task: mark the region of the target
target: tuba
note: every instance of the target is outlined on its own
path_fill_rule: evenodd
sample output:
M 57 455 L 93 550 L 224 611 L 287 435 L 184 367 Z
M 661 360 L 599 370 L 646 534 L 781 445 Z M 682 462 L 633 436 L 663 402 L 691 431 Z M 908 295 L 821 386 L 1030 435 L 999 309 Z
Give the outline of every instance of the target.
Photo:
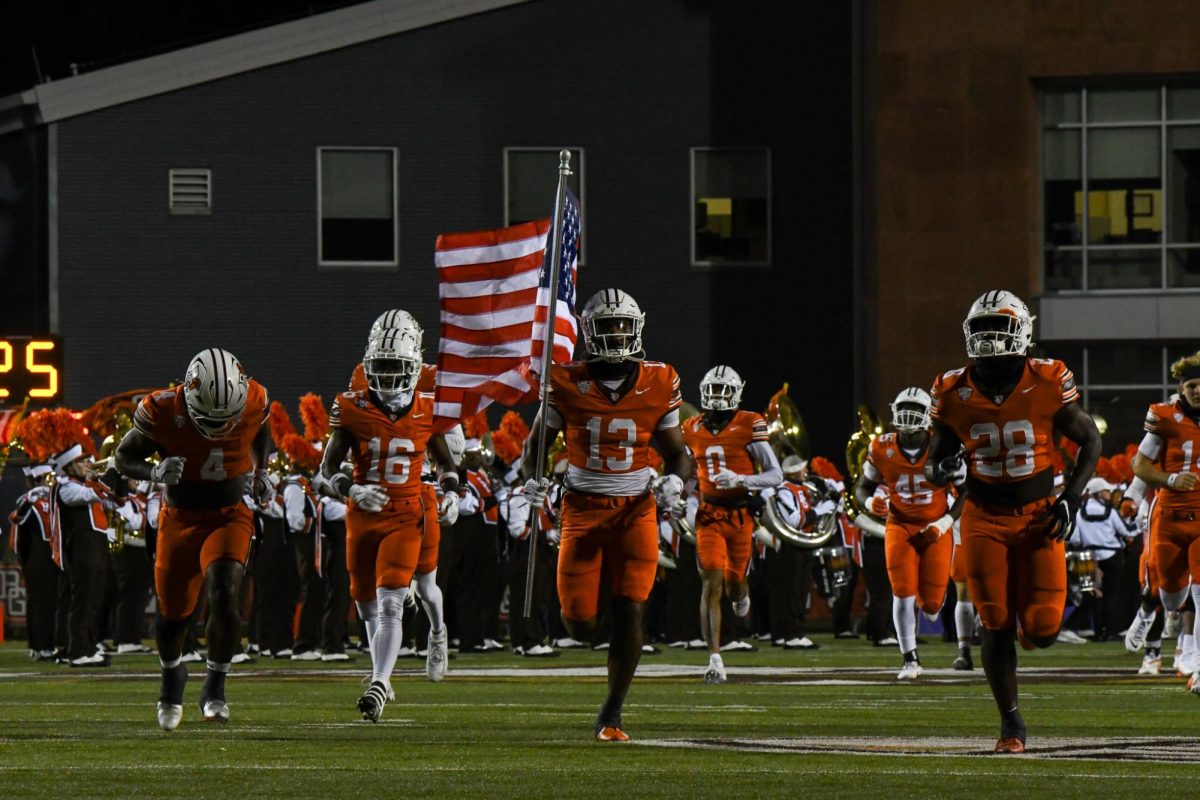
M 121 441 L 132 427 L 132 419 L 126 411 L 121 410 L 114 416 L 114 431 L 103 440 L 100 448 L 97 468 L 107 480 L 111 480 L 114 485 L 109 487 L 115 491 L 120 482 L 124 479 L 115 466 L 115 452 Z M 107 524 L 114 532 L 114 538 L 108 542 L 108 548 L 111 553 L 119 553 L 124 549 L 126 538 L 137 538 L 143 535 L 141 531 L 134 530 L 120 513 L 115 509 L 106 510 Z
M 697 545 L 696 531 L 693 523 L 688 521 L 685 514 L 671 513 L 667 520 L 669 525 L 675 534 L 693 546 Z M 685 401 L 680 408 L 680 421 L 681 425 L 689 419 L 696 416 L 700 413 L 696 407 Z M 673 554 L 670 558 L 672 566 L 667 568 L 674 568 L 674 559 Z M 662 565 L 663 559 L 662 553 L 660 553 L 660 565 Z
M 767 425 L 769 442 L 780 462 L 788 455 L 807 457 L 809 450 L 809 440 L 806 427 L 797 407 L 788 395 L 788 384 L 786 383 L 771 399 L 764 415 Z M 774 536 L 803 548 L 812 549 L 823 547 L 838 531 L 837 513 L 821 516 L 811 532 L 790 525 L 779 511 L 774 496 L 766 498 L 762 516 L 763 526 Z M 822 493 L 825 488 L 814 483 L 811 487 Z
M 885 525 L 859 506 L 854 496 L 854 490 L 863 472 L 863 466 L 867 458 L 871 444 L 875 438 L 883 433 L 883 426 L 878 417 L 865 405 L 859 405 L 857 411 L 859 422 L 859 429 L 853 433 L 846 445 L 846 464 L 849 477 L 848 488 L 846 495 L 846 513 L 851 522 L 868 536 L 884 537 Z

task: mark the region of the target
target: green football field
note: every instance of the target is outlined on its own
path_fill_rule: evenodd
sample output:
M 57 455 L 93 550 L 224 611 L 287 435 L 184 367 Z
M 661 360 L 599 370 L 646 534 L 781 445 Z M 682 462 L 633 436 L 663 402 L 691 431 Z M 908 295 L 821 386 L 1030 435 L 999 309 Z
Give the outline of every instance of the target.
M 196 699 L 202 672 L 194 664 L 183 725 L 172 734 L 159 730 L 155 722 L 156 658 L 120 656 L 111 669 L 86 671 L 29 662 L 17 644 L 0 646 L 0 797 L 488 797 L 686 797 L 690 798 L 815 797 L 963 798 L 1106 797 L 1164 791 L 1175 797 L 1200 797 L 1200 703 L 1176 677 L 1138 678 L 1139 660 L 1115 644 L 1062 645 L 1022 657 L 1022 707 L 1031 735 L 1026 756 L 991 756 L 998 723 L 982 673 L 952 673 L 953 647 L 933 642 L 921 647 L 927 673 L 917 685 L 895 683 L 896 651 L 822 637 L 819 652 L 764 651 L 726 655 L 732 682 L 710 687 L 701 683 L 705 654 L 670 650 L 644 658 L 624 715 L 633 744 L 603 745 L 592 741 L 592 721 L 603 694 L 603 653 L 572 652 L 555 659 L 523 659 L 508 655 L 457 656 L 444 683 L 427 683 L 418 661 L 402 660 L 395 684 L 397 696 L 378 725 L 362 722 L 353 708 L 367 660 L 335 665 L 265 660 L 237 667 L 227 686 L 232 718 L 226 727 L 197 723 Z

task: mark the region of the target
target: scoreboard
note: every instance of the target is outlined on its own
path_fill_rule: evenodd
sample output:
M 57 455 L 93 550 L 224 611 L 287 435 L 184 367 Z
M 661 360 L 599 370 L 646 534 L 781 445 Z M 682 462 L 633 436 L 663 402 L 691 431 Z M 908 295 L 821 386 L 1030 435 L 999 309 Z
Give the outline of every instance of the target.
M 56 336 L 0 335 L 0 406 L 22 404 L 27 396 L 33 403 L 51 405 L 61 402 L 63 389 L 62 372 L 62 340 Z

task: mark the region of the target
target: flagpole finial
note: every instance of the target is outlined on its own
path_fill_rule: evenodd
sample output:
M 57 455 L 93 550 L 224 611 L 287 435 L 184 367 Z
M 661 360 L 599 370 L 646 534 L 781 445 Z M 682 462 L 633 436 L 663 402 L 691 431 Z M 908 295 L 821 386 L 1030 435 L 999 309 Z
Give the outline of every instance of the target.
M 567 175 L 572 174 L 570 167 L 570 151 L 566 149 L 562 149 L 559 154 L 560 159 L 559 170 L 560 174 Z

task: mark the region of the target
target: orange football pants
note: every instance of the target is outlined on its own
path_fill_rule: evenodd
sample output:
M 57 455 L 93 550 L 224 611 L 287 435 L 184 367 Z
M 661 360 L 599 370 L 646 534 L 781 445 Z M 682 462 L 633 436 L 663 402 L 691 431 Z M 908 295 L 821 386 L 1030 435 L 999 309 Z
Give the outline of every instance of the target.
M 652 590 L 658 563 L 658 530 L 655 501 L 650 494 L 628 497 L 611 497 L 568 492 L 563 501 L 561 536 L 557 573 L 558 592 L 563 615 L 568 620 L 582 622 L 594 619 L 598 611 L 602 568 L 607 571 L 613 596 L 626 597 L 636 602 L 644 602 Z
M 966 559 L 964 553 L 964 548 L 961 544 L 953 546 L 951 562 L 951 579 L 957 583 L 965 583 L 967 580 L 966 565 Z M 952 537 L 952 533 L 946 534 Z
M 192 510 L 182 509 L 163 504 L 159 515 L 155 573 L 155 587 L 161 614 L 167 620 L 184 620 L 193 613 L 202 590 L 207 569 L 216 561 L 231 560 L 244 564 L 249 554 L 253 533 L 253 512 L 242 502 L 217 509 Z
M 897 597 L 917 597 L 917 603 L 925 613 L 933 614 L 939 611 L 943 603 L 949 578 L 953 546 L 953 536 L 949 531 L 931 544 L 924 546 L 915 543 L 914 538 L 927 527 L 929 523 L 902 523 L 889 517 L 886 527 L 885 540 L 885 554 L 887 570 L 893 594 Z
M 745 508 L 729 508 L 701 502 L 696 515 L 697 557 L 701 570 L 722 570 L 725 583 L 734 583 L 745 580 L 748 570 L 752 546 L 753 520 Z
M 980 506 L 968 497 L 964 506 L 960 525 L 969 592 L 985 629 L 1002 630 L 1019 623 L 1026 634 L 1038 638 L 1054 636 L 1060 628 L 1066 599 L 1067 575 L 1064 543 L 1052 541 L 1047 535 L 1051 519 L 1049 510 L 1055 498 L 1049 497 L 1020 507 Z
M 436 503 L 428 503 L 424 491 L 418 497 L 391 500 L 383 510 L 373 513 L 362 510 L 352 501 L 348 503 L 346 519 L 347 539 L 346 558 L 350 581 L 350 595 L 357 603 L 375 600 L 377 588 L 399 589 L 408 587 L 415 573 L 424 575 L 436 568 L 440 529 L 438 524 Z
M 1150 521 L 1152 548 L 1152 560 L 1157 569 L 1161 590 L 1168 592 L 1177 592 L 1187 586 L 1189 579 L 1200 584 L 1200 511 L 1164 508 L 1161 503 L 1156 503 Z

